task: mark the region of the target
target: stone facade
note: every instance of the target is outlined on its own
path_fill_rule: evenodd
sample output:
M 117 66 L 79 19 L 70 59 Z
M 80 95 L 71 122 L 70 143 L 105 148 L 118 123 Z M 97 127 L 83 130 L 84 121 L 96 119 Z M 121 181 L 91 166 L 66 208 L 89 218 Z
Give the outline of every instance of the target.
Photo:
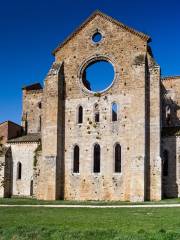
M 13 144 L 12 142 L 11 147 L 13 163 L 13 174 L 12 183 L 13 181 L 12 195 L 17 196 L 21 195 L 22 196 L 32 196 L 33 194 L 33 183 L 34 165 L 34 161 L 35 151 L 38 145 L 38 143 L 19 143 Z M 17 175 L 18 173 L 17 167 L 19 162 L 21 163 L 21 177 L 19 180 Z
M 164 137 L 162 140 L 162 157 L 164 151 L 168 151 L 169 164 L 168 165 L 168 172 L 167 176 L 165 173 L 165 177 L 162 173 L 162 177 L 163 197 L 170 197 L 168 198 L 176 197 L 180 197 L 180 137 L 178 136 L 170 136 L 168 137 Z
M 22 124 L 24 137 L 12 139 L 7 145 L 11 148 L 13 166 L 12 189 L 12 195 L 34 196 L 40 199 L 52 200 L 56 199 L 79 200 L 115 200 L 132 201 L 159 200 L 164 196 L 179 196 L 179 176 L 178 163 L 180 142 L 178 136 L 174 137 L 170 133 L 178 133 L 179 113 L 178 107 L 176 117 L 167 125 L 167 115 L 169 110 L 165 105 L 179 104 L 180 98 L 178 78 L 160 79 L 160 67 L 156 64 L 149 46 L 150 37 L 126 26 L 100 12 L 95 12 L 68 38 L 54 50 L 55 61 L 50 69 L 44 82 L 44 88 L 36 84 L 23 88 L 23 99 Z M 85 70 L 88 66 L 101 60 L 111 63 L 114 69 L 114 78 L 112 84 L 103 91 L 95 92 L 88 89 L 88 81 L 84 82 Z M 169 155 L 168 176 L 163 176 L 164 167 L 161 157 L 164 149 L 173 152 Z M 100 156 L 100 169 L 95 172 L 95 146 L 99 146 Z M 120 146 L 120 156 L 117 160 L 121 162 L 121 170 L 115 171 L 116 151 L 116 145 Z M 78 147 L 78 170 L 74 170 L 75 155 L 74 151 L 76 146 Z M 117 117 L 115 122 L 112 118 L 112 106 L 114 102 L 117 106 Z M 99 32 L 102 38 L 98 43 L 93 41 L 92 36 Z M 83 111 L 82 120 L 78 122 L 79 106 Z M 21 170 L 21 176 L 17 178 L 19 174 L 17 167 Z M 98 111 L 98 122 L 95 116 Z M 176 151 L 172 149 L 176 145 Z M 171 160 L 175 154 L 175 160 Z
M 162 123 L 163 127 L 171 127 L 180 126 L 180 77 L 176 76 L 178 77 L 171 77 L 163 78 L 162 81 L 162 95 L 161 93 L 163 107 L 162 110 Z
M 26 134 L 30 133 L 34 133 L 41 132 L 41 125 L 42 119 L 41 121 L 42 109 L 42 100 L 43 90 L 40 84 L 33 84 L 33 85 L 26 87 L 23 88 L 23 100 L 22 119 L 22 123 L 23 129 Z
M 162 79 L 162 89 L 161 93 L 162 105 L 162 132 L 161 147 L 162 145 L 161 151 L 162 159 L 165 152 L 166 151 L 168 155 L 168 174 L 162 174 L 163 192 L 163 197 L 179 197 L 180 195 L 180 136 L 180 81 L 180 77 L 168 77 Z

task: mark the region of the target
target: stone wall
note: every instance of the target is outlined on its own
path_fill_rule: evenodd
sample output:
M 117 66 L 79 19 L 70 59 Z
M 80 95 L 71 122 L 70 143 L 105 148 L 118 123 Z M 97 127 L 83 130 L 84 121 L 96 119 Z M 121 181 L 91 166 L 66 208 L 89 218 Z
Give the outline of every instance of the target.
M 167 127 L 180 126 L 180 77 L 168 77 L 162 79 L 162 123 L 164 127 Z
M 145 127 L 146 134 L 146 138 L 145 145 L 146 149 L 145 172 L 146 200 L 161 200 L 161 190 L 162 186 L 161 175 L 161 169 L 160 146 L 160 130 L 161 132 L 160 123 L 160 112 L 161 108 L 160 89 L 160 68 L 157 64 L 149 52 L 147 56 L 148 66 L 146 74 L 147 75 L 146 86 L 146 98 L 145 103 L 146 111 L 145 109 L 146 121 L 146 129 Z
M 34 154 L 33 167 L 33 191 L 31 193 L 33 197 L 37 197 L 39 184 L 40 178 L 41 167 L 40 169 L 42 158 L 42 147 L 40 143 L 35 150 Z
M 180 137 L 174 136 L 170 136 L 172 137 L 167 137 L 162 139 L 162 161 L 163 159 L 163 151 L 166 150 L 168 151 L 168 175 L 164 177 L 162 173 L 163 181 L 162 189 L 163 193 L 163 197 L 180 197 Z
M 24 89 L 23 92 L 23 101 L 22 120 L 22 124 L 24 131 L 26 134 L 31 133 L 36 133 L 41 131 L 42 113 L 42 99 L 43 91 L 42 89 L 34 90 L 28 90 Z
M 34 159 L 35 151 L 38 145 L 38 143 L 18 143 L 14 144 L 11 144 L 12 157 L 13 165 L 13 186 L 12 195 L 30 196 L 32 192 L 32 188 L 31 190 L 32 185 L 34 169 Z M 17 179 L 17 165 L 19 161 L 22 165 L 22 170 L 21 179 Z
M 56 51 L 54 65 L 45 81 L 43 118 L 42 153 L 42 172 L 39 198 L 46 199 L 56 199 L 59 193 L 62 198 L 69 199 L 86 200 L 90 199 L 101 200 L 120 200 L 143 201 L 146 196 L 146 188 L 153 191 L 149 194 L 151 199 L 157 200 L 161 198 L 160 136 L 160 117 L 159 112 L 160 108 L 160 68 L 156 65 L 152 65 L 147 58 L 148 52 L 147 39 L 142 38 L 104 18 L 97 15 L 90 21 L 69 41 Z M 83 70 L 89 62 L 95 61 L 105 59 L 113 64 L 115 71 L 115 77 L 112 86 L 103 93 L 96 95 L 86 89 L 82 84 L 82 78 Z M 93 159 L 93 147 L 96 142 L 101 146 L 101 170 L 99 174 L 92 173 Z M 114 174 L 114 145 L 118 142 L 122 147 L 122 173 Z M 72 174 L 73 148 L 76 143 L 80 148 L 80 174 Z M 118 122 L 111 122 L 111 106 L 114 101 L 118 104 Z M 95 128 L 94 116 L 94 103 L 99 104 L 100 116 L 100 121 Z M 84 115 L 83 124 L 77 124 L 77 109 L 80 104 L 83 108 Z M 102 41 L 96 45 L 92 41 L 92 36 L 98 29 L 102 35 Z M 145 181 L 146 167 L 148 168 L 150 181 Z M 60 190 L 59 180 L 64 186 L 64 191 Z M 146 153 L 148 143 L 150 148 L 148 157 Z M 144 165 L 147 158 L 149 162 L 148 166 Z M 64 172 L 57 172 L 58 169 L 64 169 Z M 149 117 L 145 116 L 148 111 Z M 64 98 L 61 96 L 64 91 Z
M 63 94 L 63 76 L 62 74 L 63 70 L 63 66 L 60 62 L 60 64 L 54 64 L 50 70 L 46 78 L 45 83 L 43 98 L 43 117 L 42 140 L 42 160 L 40 164 L 40 173 L 38 189 L 37 196 L 40 199 L 47 199 L 52 200 L 56 199 L 63 198 L 64 170 L 64 133 L 64 110 L 63 101 L 64 103 Z
M 13 167 L 13 182 L 12 195 L 35 196 L 39 199 L 52 200 L 56 199 L 81 200 L 127 200 L 131 201 L 160 200 L 162 193 L 162 169 L 160 153 L 160 113 L 161 107 L 160 90 L 163 90 L 163 110 L 168 98 L 168 102 L 179 105 L 179 86 L 174 80 L 172 90 L 167 79 L 160 87 L 160 68 L 154 60 L 148 45 L 148 37 L 121 24 L 102 14 L 95 15 L 54 52 L 56 59 L 47 75 L 43 91 L 40 84 L 36 84 L 23 88 L 23 105 L 22 124 L 25 134 L 42 132 L 42 152 L 37 150 L 40 143 L 30 142 L 11 143 Z M 83 71 L 89 64 L 100 60 L 105 60 L 111 63 L 114 68 L 115 76 L 111 86 L 104 91 L 95 93 L 87 89 L 83 84 Z M 175 159 L 171 161 L 169 167 L 171 173 L 168 178 L 163 179 L 163 194 L 169 196 L 178 195 L 179 183 L 177 179 L 179 168 Z M 179 156 L 179 138 L 174 139 L 164 138 L 162 145 L 170 151 L 172 159 L 175 151 Z M 100 147 L 100 173 L 93 173 L 93 146 L 98 143 Z M 115 174 L 115 146 L 118 142 L 121 146 L 121 172 Z M 79 164 L 80 168 L 78 173 L 73 173 L 73 153 L 75 144 L 79 146 L 80 152 Z M 92 42 L 92 35 L 98 31 L 103 36 L 99 43 Z M 112 121 L 112 103 L 117 103 L 117 121 Z M 77 118 L 79 105 L 83 108 L 83 122 L 79 124 Z M 22 174 L 21 179 L 17 179 L 17 165 L 19 161 L 22 165 Z M 97 103 L 101 121 L 95 123 L 95 107 Z M 98 80 L 103 81 L 100 75 Z M 174 189 L 170 194 L 170 188 Z

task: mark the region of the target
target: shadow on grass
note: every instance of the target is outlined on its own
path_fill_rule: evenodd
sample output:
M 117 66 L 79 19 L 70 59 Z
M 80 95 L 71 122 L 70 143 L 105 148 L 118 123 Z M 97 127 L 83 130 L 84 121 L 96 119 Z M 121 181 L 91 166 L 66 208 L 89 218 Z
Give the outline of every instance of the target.
M 180 233 L 171 232 L 167 232 L 164 230 L 160 229 L 159 232 L 153 233 L 148 233 L 142 229 L 138 230 L 136 233 L 122 233 L 121 231 L 109 230 L 96 230 L 96 229 L 92 231 L 69 231 L 66 229 L 64 230 L 60 228 L 52 228 L 38 227 L 38 228 L 22 226 L 15 227 L 17 228 L 12 227 L 7 229 L 0 229 L 0 239 L 3 240 L 60 240 L 58 239 L 65 240 L 179 240 L 180 238 Z

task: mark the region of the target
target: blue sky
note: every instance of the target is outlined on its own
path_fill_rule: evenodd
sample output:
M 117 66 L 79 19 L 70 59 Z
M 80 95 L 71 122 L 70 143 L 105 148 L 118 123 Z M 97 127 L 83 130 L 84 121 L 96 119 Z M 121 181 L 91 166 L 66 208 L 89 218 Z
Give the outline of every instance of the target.
M 112 83 L 114 79 L 114 74 L 115 76 L 113 65 L 109 62 L 102 60 L 100 60 L 87 66 L 86 71 L 86 79 L 90 84 L 90 90 L 94 92 L 100 92 L 104 90 L 109 87 Z
M 0 122 L 7 120 L 11 120 L 20 123 L 21 115 L 21 87 L 38 81 L 42 83 L 45 76 L 54 58 L 51 54 L 52 50 L 91 14 L 94 10 L 98 9 L 128 25 L 151 36 L 153 40 L 151 44 L 155 58 L 162 68 L 162 75 L 180 75 L 180 0 L 153 0 L 149 1 L 141 0 L 128 0 L 124 1 L 120 0 L 46 0 L 32 0 L 28 1 L 16 0 L 1 0 L 0 11 L 0 106 Z

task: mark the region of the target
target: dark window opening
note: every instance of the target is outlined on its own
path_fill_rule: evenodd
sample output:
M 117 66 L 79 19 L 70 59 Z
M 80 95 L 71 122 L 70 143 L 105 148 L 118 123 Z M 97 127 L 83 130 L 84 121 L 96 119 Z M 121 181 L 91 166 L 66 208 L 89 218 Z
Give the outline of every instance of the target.
M 17 164 L 17 179 L 20 180 L 22 175 L 22 165 L 19 161 Z
M 116 144 L 115 149 L 115 172 L 121 172 L 121 146 L 118 144 Z
M 99 107 L 97 103 L 94 105 L 94 120 L 95 122 L 99 122 L 100 120 L 99 111 Z
M 99 144 L 96 144 L 94 147 L 94 170 L 93 168 L 94 173 L 99 173 L 100 171 L 100 148 Z
M 73 172 L 75 173 L 79 173 L 79 146 L 76 145 L 74 148 L 74 152 L 73 167 Z
M 82 123 L 83 121 L 83 110 L 82 106 L 79 106 L 78 113 L 78 123 Z
M 117 105 L 118 104 L 114 103 L 112 105 L 112 121 L 117 121 Z
M 33 196 L 33 180 L 31 180 L 30 183 L 30 196 Z
M 28 114 L 26 112 L 25 123 L 25 129 L 24 130 L 26 135 L 28 132 L 28 122 L 27 117 L 28 119 Z
M 99 122 L 99 112 L 96 112 L 95 115 L 95 122 Z
M 41 127 L 42 123 L 41 116 L 39 116 L 39 133 L 41 131 Z
M 43 108 L 42 107 L 42 105 L 40 101 L 38 104 L 39 109 Z
M 92 39 L 94 43 L 97 43 L 101 41 L 102 37 L 101 33 L 97 32 L 94 34 L 93 33 Z
M 163 152 L 162 167 L 163 176 L 168 176 L 168 168 L 169 154 L 167 150 L 164 150 Z

